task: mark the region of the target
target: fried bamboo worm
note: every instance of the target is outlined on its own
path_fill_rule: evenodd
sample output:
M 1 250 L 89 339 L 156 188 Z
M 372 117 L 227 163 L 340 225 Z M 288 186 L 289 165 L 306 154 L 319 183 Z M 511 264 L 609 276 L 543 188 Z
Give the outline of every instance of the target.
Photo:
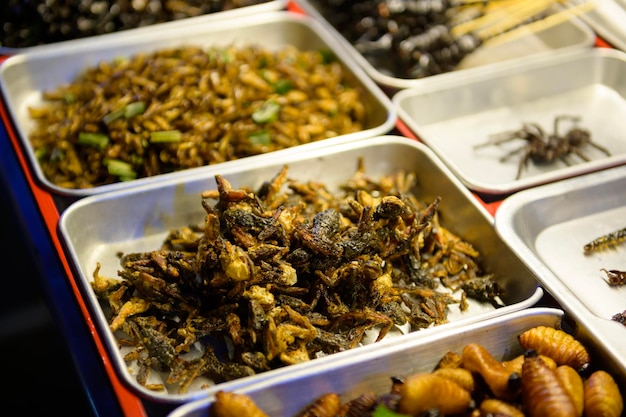
M 613 248 L 617 246 L 622 242 L 626 241 L 626 228 L 622 228 L 597 238 L 584 245 L 583 248 L 584 252 L 587 254 L 594 252 L 598 252 L 609 248 Z

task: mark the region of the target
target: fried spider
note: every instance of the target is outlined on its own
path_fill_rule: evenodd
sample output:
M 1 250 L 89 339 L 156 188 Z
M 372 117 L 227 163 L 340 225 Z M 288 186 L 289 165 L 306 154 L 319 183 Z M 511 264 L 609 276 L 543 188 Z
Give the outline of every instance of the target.
M 498 145 L 515 140 L 525 140 L 526 144 L 502 156 L 499 161 L 504 162 L 515 155 L 522 154 L 518 167 L 516 179 L 521 178 L 522 172 L 529 162 L 549 164 L 559 160 L 568 165 L 572 165 L 568 157 L 574 154 L 584 161 L 591 160 L 581 149 L 587 145 L 595 148 L 608 156 L 611 155 L 608 149 L 592 141 L 591 133 L 587 130 L 577 126 L 580 117 L 568 115 L 559 115 L 554 118 L 554 131 L 550 134 L 546 133 L 537 123 L 524 123 L 520 130 L 502 132 L 492 136 L 489 141 L 476 145 L 475 149 L 487 146 Z M 565 120 L 569 120 L 575 125 L 564 134 L 559 134 L 560 123 Z

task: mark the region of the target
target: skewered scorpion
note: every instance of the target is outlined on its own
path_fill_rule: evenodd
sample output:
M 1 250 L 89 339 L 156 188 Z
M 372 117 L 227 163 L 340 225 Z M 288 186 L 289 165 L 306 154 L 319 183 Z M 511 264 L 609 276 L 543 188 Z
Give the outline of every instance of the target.
M 548 135 L 537 123 L 524 123 L 520 130 L 503 132 L 495 135 L 487 142 L 474 146 L 478 148 L 493 145 L 499 145 L 517 139 L 521 139 L 527 141 L 525 145 L 514 150 L 501 157 L 500 161 L 504 162 L 514 155 L 524 152 L 519 164 L 516 179 L 520 178 L 523 170 L 531 160 L 536 163 L 551 163 L 559 159 L 569 165 L 567 158 L 571 153 L 578 155 L 583 161 L 590 161 L 589 157 L 580 150 L 585 145 L 593 146 L 610 157 L 610 152 L 605 148 L 593 142 L 589 131 L 576 126 L 581 117 L 566 115 L 555 116 L 553 133 Z M 559 135 L 559 123 L 563 120 L 571 120 L 575 125 L 563 135 Z

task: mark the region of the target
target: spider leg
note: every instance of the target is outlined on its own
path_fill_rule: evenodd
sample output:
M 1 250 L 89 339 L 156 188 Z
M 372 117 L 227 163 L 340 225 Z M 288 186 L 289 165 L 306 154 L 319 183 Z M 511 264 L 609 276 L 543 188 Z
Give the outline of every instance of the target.
M 492 135 L 488 141 L 478 144 L 474 145 L 475 149 L 487 146 L 498 145 L 517 139 L 525 139 L 519 136 L 517 131 L 514 132 L 512 131 L 510 132 L 504 132 Z
M 518 165 L 518 169 L 516 177 L 516 180 L 521 178 L 522 173 L 524 169 L 527 165 L 529 160 L 530 160 L 531 150 L 526 150 L 526 151 L 523 156 L 520 160 Z
M 608 156 L 612 155 L 611 154 L 608 149 L 600 145 L 590 141 L 588 144 L 594 147 L 604 153 Z
M 511 158 L 513 156 L 525 150 L 526 148 L 525 146 L 511 151 L 506 154 L 500 158 L 500 162 L 505 162 Z M 528 158 L 528 156 L 524 154 L 524 158 Z M 525 152 L 528 153 L 528 152 L 529 151 Z

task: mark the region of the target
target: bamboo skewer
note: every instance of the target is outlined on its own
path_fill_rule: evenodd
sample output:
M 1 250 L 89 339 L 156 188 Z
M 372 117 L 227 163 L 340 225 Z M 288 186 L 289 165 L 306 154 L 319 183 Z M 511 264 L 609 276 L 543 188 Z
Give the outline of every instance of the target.
M 570 7 L 541 19 L 528 24 L 523 25 L 509 31 L 486 40 L 483 44 L 491 46 L 511 41 L 520 37 L 528 35 L 530 33 L 536 33 L 557 25 L 562 23 L 575 17 L 580 16 L 593 10 L 597 5 L 595 0 L 588 0 L 586 2 Z

